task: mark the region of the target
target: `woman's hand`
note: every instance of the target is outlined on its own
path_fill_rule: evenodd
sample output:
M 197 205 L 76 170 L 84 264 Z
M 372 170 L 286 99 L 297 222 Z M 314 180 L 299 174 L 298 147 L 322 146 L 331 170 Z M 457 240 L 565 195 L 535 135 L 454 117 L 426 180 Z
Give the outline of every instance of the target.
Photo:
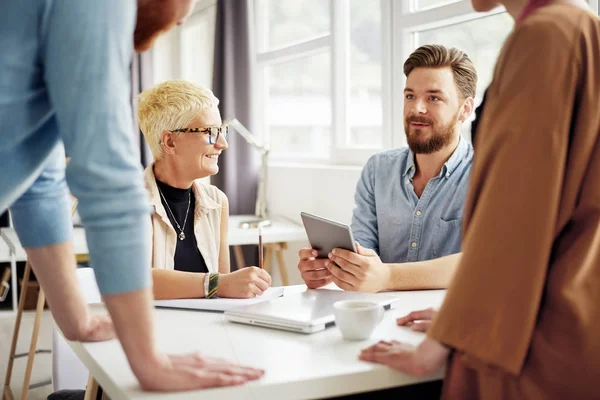
M 219 276 L 219 282 L 217 290 L 217 296 L 225 298 L 250 298 L 262 295 L 264 291 L 270 287 L 271 283 L 271 278 L 268 272 L 262 269 L 253 266 L 244 268 L 228 274 L 223 274 Z
M 415 376 L 423 376 L 440 370 L 445 364 L 448 358 L 450 350 L 438 342 L 427 337 L 418 347 L 396 341 L 381 341 L 374 345 L 362 350 L 359 356 L 360 360 L 383 364 L 404 373 Z
M 411 328 L 412 330 L 420 332 L 427 332 L 432 323 L 433 319 L 438 311 L 432 308 L 422 310 L 414 311 L 410 313 L 405 316 L 398 318 L 396 322 L 398 326 L 406 326 Z

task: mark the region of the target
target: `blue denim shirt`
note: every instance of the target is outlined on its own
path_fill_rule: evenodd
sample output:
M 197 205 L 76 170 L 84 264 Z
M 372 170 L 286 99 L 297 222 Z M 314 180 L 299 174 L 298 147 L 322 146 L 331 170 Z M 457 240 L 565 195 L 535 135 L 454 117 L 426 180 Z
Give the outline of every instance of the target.
M 41 247 L 68 241 L 73 236 L 67 187 L 79 201 L 78 210 L 84 225 L 90 256 L 102 294 L 112 294 L 142 289 L 150 286 L 150 210 L 144 186 L 132 119 L 130 73 L 137 5 L 135 0 L 10 0 L 2 2 L 0 17 L 0 212 L 10 207 L 15 228 L 23 247 Z M 65 148 L 70 160 L 65 175 Z
M 354 237 L 362 246 L 376 251 L 384 263 L 396 263 L 429 260 L 461 251 L 461 232 L 464 204 L 473 155 L 472 144 L 461 138 L 455 151 L 444 165 L 439 175 L 428 182 L 420 198 L 414 193 L 413 178 L 415 173 L 414 154 L 407 148 L 395 149 L 376 154 L 369 159 L 362 172 L 355 194 L 355 206 L 351 225 Z

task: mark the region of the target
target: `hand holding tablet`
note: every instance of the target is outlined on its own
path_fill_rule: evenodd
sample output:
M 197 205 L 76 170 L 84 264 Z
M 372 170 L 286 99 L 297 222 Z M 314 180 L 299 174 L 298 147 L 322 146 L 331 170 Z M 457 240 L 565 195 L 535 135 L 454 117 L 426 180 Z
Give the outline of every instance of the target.
M 311 247 L 318 252 L 317 258 L 327 258 L 329 253 L 335 248 L 339 248 L 355 252 L 357 252 L 356 245 L 352 233 L 351 228 L 347 225 L 308 213 L 302 212 L 301 216 Z

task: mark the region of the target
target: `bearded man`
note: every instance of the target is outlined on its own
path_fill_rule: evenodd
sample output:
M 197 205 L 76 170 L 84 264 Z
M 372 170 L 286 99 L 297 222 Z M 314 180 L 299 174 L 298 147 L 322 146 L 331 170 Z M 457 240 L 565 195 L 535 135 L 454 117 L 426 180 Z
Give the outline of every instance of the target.
M 317 288 L 333 282 L 344 290 L 371 292 L 390 290 L 439 289 L 448 286 L 460 257 L 463 210 L 473 155 L 473 146 L 460 135 L 461 126 L 473 113 L 477 79 L 475 66 L 463 51 L 438 45 L 425 45 L 414 51 L 403 65 L 407 83 L 404 90 L 404 126 L 408 147 L 394 149 L 376 154 L 369 159 L 357 184 L 351 228 L 357 243 L 358 253 L 335 248 L 327 259 L 317 259 L 312 248 L 301 249 L 298 267 L 308 288 Z

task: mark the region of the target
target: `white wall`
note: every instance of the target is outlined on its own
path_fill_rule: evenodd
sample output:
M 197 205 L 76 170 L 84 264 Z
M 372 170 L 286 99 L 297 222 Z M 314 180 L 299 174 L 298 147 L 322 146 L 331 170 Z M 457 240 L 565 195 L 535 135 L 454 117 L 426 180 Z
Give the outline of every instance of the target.
M 280 216 L 291 219 L 301 225 L 300 212 L 308 212 L 344 223 L 350 224 L 354 202 L 354 193 L 356 184 L 360 176 L 361 167 L 299 165 L 301 164 L 271 164 L 268 170 L 268 183 L 267 196 L 271 215 L 275 217 Z M 298 284 L 302 283 L 297 267 L 299 249 L 308 246 L 308 241 L 290 243 L 285 255 L 285 259 L 288 270 L 290 284 Z M 280 276 L 277 268 L 271 268 L 274 285 L 280 284 Z

